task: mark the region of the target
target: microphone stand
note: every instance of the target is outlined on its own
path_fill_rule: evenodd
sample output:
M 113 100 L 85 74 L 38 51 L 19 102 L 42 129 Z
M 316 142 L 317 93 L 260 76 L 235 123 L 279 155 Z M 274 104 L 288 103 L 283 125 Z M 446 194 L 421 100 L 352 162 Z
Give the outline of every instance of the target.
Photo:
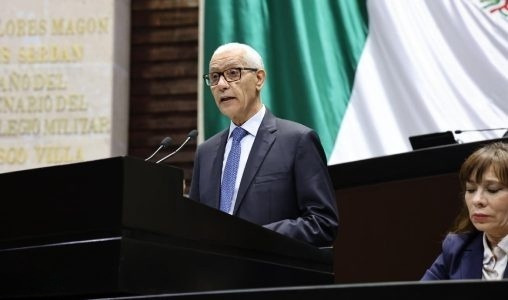
M 145 159 L 145 161 L 148 161 L 149 160 L 165 146 L 161 145 L 159 147 L 155 152 Z
M 176 150 L 162 158 L 156 162 L 157 164 L 171 157 L 179 151 L 191 138 L 192 137 L 187 137 L 186 139 Z
M 144 160 L 147 161 L 149 160 L 162 149 L 167 147 L 171 144 L 172 140 L 170 137 L 166 137 L 161 141 L 160 145 L 156 151 L 151 155 Z
M 192 139 L 196 137 L 198 133 L 197 130 L 193 129 L 195 130 L 191 130 L 187 136 L 186 140 L 174 151 L 156 162 L 157 164 L 171 157 L 175 154 L 187 143 Z

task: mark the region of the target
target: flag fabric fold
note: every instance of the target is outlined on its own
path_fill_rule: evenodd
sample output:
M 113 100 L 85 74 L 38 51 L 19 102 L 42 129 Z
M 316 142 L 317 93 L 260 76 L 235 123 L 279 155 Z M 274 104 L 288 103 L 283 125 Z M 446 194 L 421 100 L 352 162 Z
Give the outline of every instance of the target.
M 250 43 L 264 58 L 268 76 L 261 99 L 276 115 L 305 124 L 318 132 L 328 157 L 329 164 L 333 164 L 410 151 L 409 136 L 443 131 L 508 127 L 508 0 L 439 0 L 312 1 L 300 0 L 208 0 L 202 2 L 204 12 L 202 53 L 203 69 L 208 70 L 208 62 L 215 47 L 228 42 Z M 202 113 L 206 138 L 228 126 L 228 120 L 220 115 L 208 90 L 204 86 Z M 455 137 L 463 142 L 500 137 L 504 131 L 465 132 Z

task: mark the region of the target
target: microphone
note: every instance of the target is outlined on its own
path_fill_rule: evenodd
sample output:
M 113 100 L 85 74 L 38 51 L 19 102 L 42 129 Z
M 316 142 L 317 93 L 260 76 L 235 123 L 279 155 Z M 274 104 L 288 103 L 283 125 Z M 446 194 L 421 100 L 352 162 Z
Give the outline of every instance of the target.
M 165 137 L 161 142 L 159 147 L 158 148 L 155 152 L 145 159 L 145 161 L 148 161 L 150 159 L 157 153 L 162 149 L 166 148 L 172 143 L 172 139 L 169 137 Z
M 466 132 L 474 132 L 487 131 L 504 130 L 508 130 L 508 129 L 508 128 L 488 128 L 484 129 L 480 129 L 462 130 L 455 130 L 454 133 L 456 134 L 460 134 Z M 508 131 L 503 135 L 503 137 L 508 134 Z
M 196 138 L 197 134 L 198 136 L 198 132 L 195 128 L 188 133 L 186 140 L 185 140 L 176 150 L 169 154 L 164 157 L 156 162 L 157 163 L 159 163 L 165 160 L 166 160 L 174 155 L 187 143 L 192 139 Z

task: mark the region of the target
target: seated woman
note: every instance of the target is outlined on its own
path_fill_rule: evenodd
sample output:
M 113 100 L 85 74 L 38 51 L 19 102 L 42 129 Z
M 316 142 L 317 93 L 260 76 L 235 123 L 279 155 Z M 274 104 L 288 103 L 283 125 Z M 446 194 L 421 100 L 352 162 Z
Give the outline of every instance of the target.
M 459 177 L 464 195 L 464 205 L 456 220 L 455 224 L 445 238 L 442 244 L 442 252 L 426 272 L 421 280 L 474 279 L 494 280 L 508 278 L 507 266 L 508 240 L 508 144 L 497 142 L 482 147 L 469 156 L 460 168 Z

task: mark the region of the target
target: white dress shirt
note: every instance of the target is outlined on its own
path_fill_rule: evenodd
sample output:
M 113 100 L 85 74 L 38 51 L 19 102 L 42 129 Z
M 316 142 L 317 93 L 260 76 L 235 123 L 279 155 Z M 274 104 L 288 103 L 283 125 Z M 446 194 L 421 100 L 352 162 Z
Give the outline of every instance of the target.
M 266 111 L 264 104 L 261 109 L 253 116 L 243 124 L 240 126 L 249 133 L 241 140 L 241 151 L 238 169 L 232 202 L 230 209 L 228 213 L 232 214 L 234 209 L 238 192 L 239 187 L 243 174 L 247 161 L 249 155 L 256 136 Z M 230 151 L 232 142 L 231 135 L 232 132 L 237 126 L 231 121 L 229 130 L 229 134 L 223 159 L 222 173 L 221 178 L 223 177 L 225 165 L 227 160 L 228 155 Z
M 498 280 L 502 279 L 507 265 L 508 257 L 507 255 L 508 251 L 508 235 L 503 238 L 498 244 L 491 249 L 488 244 L 486 236 L 484 232 L 483 236 L 484 254 L 483 260 L 482 277 L 485 280 Z

